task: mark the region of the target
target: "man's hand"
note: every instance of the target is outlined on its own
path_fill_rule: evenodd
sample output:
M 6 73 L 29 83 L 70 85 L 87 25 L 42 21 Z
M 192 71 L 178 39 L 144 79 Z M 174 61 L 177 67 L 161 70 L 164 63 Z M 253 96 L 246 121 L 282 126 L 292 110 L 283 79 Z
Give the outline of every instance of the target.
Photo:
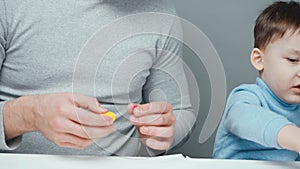
M 34 131 L 40 131 L 44 136 L 58 145 L 64 147 L 80 149 L 83 149 L 91 144 L 96 140 L 106 136 L 114 131 L 113 124 L 113 120 L 109 117 L 98 114 L 108 111 L 106 109 L 102 108 L 96 98 L 85 96 L 80 94 L 64 93 L 59 93 L 57 94 L 51 94 L 32 96 L 28 96 L 7 102 L 4 107 L 4 122 L 6 137 L 7 139 L 12 138 L 25 132 Z M 21 126 L 27 129 L 26 130 L 14 128 L 15 123 L 14 119 L 22 122 Z
M 142 141 L 146 146 L 155 150 L 165 150 L 169 149 L 173 141 L 175 130 L 175 125 L 176 119 L 173 113 L 172 105 L 168 103 L 160 102 L 152 102 L 152 103 L 140 105 L 130 104 L 128 106 L 128 111 L 130 115 L 130 122 L 137 127 L 140 134 Z

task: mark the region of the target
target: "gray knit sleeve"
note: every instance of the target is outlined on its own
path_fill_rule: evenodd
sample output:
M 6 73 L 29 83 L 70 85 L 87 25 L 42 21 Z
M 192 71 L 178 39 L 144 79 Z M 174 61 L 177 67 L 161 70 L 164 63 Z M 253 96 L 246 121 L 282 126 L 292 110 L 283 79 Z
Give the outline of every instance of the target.
M 0 72 L 5 58 L 5 56 L 6 38 L 5 39 L 6 25 L 5 27 L 6 21 L 6 11 L 5 2 L 2 0 L 0 2 Z M 18 137 L 9 141 L 6 141 L 5 136 L 4 130 L 3 111 L 2 111 L 4 106 L 6 102 L 4 101 L 0 101 L 0 150 L 13 150 L 18 146 L 21 141 L 21 137 Z M 1 73 L 0 75 L 1 77 Z

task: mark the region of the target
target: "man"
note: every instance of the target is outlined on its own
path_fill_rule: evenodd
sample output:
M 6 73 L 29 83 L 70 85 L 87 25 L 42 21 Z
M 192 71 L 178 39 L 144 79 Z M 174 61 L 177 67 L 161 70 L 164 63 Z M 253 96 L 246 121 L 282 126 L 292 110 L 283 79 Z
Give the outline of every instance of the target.
M 140 1 L 134 0 L 52 1 L 10 0 L 0 0 L 0 61 L 1 65 L 0 84 L 0 107 L 1 127 L 0 146 L 1 152 L 29 153 L 106 155 L 118 155 L 135 156 L 140 155 L 144 145 L 148 155 L 156 155 L 165 152 L 175 146 L 190 132 L 195 116 L 191 109 L 184 72 L 179 57 L 181 51 L 180 44 L 170 37 L 159 35 L 148 34 L 133 36 L 116 44 L 106 53 L 97 53 L 106 42 L 125 29 L 112 30 L 107 39 L 102 39 L 86 52 L 89 47 L 90 38 L 99 30 L 123 17 L 144 12 L 156 12 L 174 14 L 174 9 L 169 1 L 161 0 Z M 161 29 L 165 32 L 178 32 L 173 21 L 168 21 Z M 108 111 L 114 111 L 118 117 L 114 123 L 111 118 L 99 115 Z M 128 27 L 139 27 L 144 24 L 137 21 L 127 22 Z

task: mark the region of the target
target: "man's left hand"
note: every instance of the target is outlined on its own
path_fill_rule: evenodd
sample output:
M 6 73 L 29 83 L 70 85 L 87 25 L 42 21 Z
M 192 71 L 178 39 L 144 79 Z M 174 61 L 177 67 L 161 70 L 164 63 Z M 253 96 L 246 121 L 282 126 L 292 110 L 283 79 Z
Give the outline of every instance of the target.
M 173 138 L 174 138 L 176 118 L 173 114 L 173 109 L 171 104 L 163 102 L 154 102 L 140 105 L 136 104 L 128 104 L 128 112 L 131 116 L 130 117 L 130 122 L 137 127 L 138 131 L 139 131 L 140 137 L 143 143 L 148 147 L 155 150 L 166 150 L 170 148 L 173 142 Z

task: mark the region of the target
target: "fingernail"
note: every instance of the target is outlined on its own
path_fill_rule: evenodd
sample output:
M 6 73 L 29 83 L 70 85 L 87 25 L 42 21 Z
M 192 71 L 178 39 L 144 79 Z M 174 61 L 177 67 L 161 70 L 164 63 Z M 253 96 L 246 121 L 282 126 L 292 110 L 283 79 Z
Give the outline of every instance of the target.
M 149 130 L 148 127 L 141 127 L 141 132 L 144 134 L 148 134 Z
M 102 120 L 103 119 L 105 124 L 108 125 L 114 124 L 113 123 L 113 121 L 111 117 L 106 116 L 102 116 Z
M 140 113 L 142 112 L 141 108 L 137 107 L 138 108 L 135 108 L 133 113 L 136 115 L 142 114 Z
M 107 112 L 108 110 L 106 108 L 100 107 L 100 111 L 103 112 Z
M 151 139 L 148 139 L 146 142 L 147 145 L 151 147 L 156 147 L 157 146 L 155 141 Z
M 138 122 L 137 118 L 133 116 L 131 116 L 130 119 L 130 121 L 134 122 Z
M 105 120 L 107 126 L 109 126 L 113 124 L 113 120 L 111 119 L 107 119 L 109 120 Z

